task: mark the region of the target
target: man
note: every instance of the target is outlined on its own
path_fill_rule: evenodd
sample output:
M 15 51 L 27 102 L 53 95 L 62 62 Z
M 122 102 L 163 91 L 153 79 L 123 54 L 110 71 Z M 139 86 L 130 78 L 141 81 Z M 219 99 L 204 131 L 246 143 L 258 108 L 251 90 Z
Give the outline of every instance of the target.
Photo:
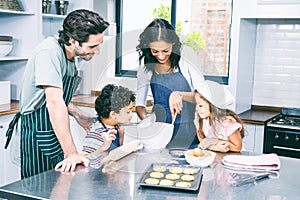
M 77 151 L 70 132 L 69 114 L 73 116 L 81 126 L 86 129 L 91 125 L 93 121 L 89 120 L 90 116 L 83 112 L 70 102 L 73 95 L 81 79 L 77 74 L 75 57 L 79 57 L 84 60 L 91 60 L 94 55 L 100 51 L 99 46 L 103 41 L 104 32 L 110 24 L 105 21 L 96 13 L 83 9 L 70 12 L 63 22 L 63 30 L 59 30 L 59 38 L 50 37 L 41 42 L 34 51 L 33 55 L 29 60 L 25 69 L 20 101 L 20 111 L 11 123 L 11 127 L 20 115 L 21 119 L 21 177 L 25 178 L 50 169 L 54 168 L 63 172 L 74 171 L 77 164 L 83 164 L 88 167 L 88 160 L 80 155 Z M 7 133 L 8 138 L 7 146 L 11 136 L 10 129 Z

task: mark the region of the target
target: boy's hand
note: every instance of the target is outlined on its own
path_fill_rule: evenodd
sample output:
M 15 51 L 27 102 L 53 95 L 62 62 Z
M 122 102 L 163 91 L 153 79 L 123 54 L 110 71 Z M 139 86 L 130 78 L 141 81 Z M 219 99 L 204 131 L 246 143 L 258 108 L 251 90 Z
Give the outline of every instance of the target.
M 103 149 L 107 150 L 110 146 L 112 142 L 112 141 L 116 139 L 116 135 L 117 131 L 115 130 L 109 130 L 109 131 L 105 133 L 103 138 L 104 142 L 102 146 L 103 148 Z

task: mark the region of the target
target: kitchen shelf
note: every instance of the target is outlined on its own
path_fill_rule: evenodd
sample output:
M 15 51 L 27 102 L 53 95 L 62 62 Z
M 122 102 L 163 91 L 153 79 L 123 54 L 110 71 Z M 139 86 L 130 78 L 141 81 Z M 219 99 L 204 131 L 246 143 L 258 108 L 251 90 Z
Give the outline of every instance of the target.
M 34 13 L 22 11 L 18 11 L 6 10 L 1 10 L 0 8 L 0 15 L 34 15 Z
M 3 57 L 0 57 L 0 61 L 17 61 L 28 60 L 28 58 L 27 57 L 15 56 L 7 56 Z
M 65 15 L 50 14 L 42 14 L 43 18 L 46 19 L 63 19 L 67 16 Z

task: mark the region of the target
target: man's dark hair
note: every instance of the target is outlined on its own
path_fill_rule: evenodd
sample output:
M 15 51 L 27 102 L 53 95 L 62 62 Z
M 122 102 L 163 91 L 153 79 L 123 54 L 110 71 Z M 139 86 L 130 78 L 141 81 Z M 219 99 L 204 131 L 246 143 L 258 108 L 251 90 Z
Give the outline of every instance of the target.
M 102 89 L 101 93 L 97 98 L 95 101 L 95 109 L 98 115 L 99 119 L 106 118 L 108 118 L 111 111 L 113 111 L 117 113 L 119 113 L 121 109 L 129 105 L 131 101 L 132 102 L 135 102 L 135 97 L 134 93 L 127 88 L 121 86 L 117 86 L 112 84 L 108 84 Z
M 62 42 L 67 45 L 70 45 L 69 40 L 71 38 L 72 38 L 79 42 L 80 46 L 83 43 L 88 41 L 89 37 L 89 35 L 95 34 L 102 33 L 106 30 L 109 25 L 109 23 L 104 20 L 100 15 L 94 12 L 88 10 L 82 9 L 78 9 L 68 14 L 63 23 L 63 30 L 58 31 L 59 33 L 59 41 Z

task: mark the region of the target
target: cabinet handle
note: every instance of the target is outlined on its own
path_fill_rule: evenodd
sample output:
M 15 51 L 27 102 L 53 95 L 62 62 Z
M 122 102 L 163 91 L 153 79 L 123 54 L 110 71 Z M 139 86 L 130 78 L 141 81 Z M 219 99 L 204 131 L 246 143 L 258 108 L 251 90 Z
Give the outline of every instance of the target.
M 276 132 L 275 137 L 276 140 L 277 138 L 278 140 L 279 136 Z
M 295 138 L 296 143 L 297 142 L 299 141 L 299 137 L 297 135 Z
M 4 128 L 3 127 L 3 125 L 0 125 L 0 129 Z

